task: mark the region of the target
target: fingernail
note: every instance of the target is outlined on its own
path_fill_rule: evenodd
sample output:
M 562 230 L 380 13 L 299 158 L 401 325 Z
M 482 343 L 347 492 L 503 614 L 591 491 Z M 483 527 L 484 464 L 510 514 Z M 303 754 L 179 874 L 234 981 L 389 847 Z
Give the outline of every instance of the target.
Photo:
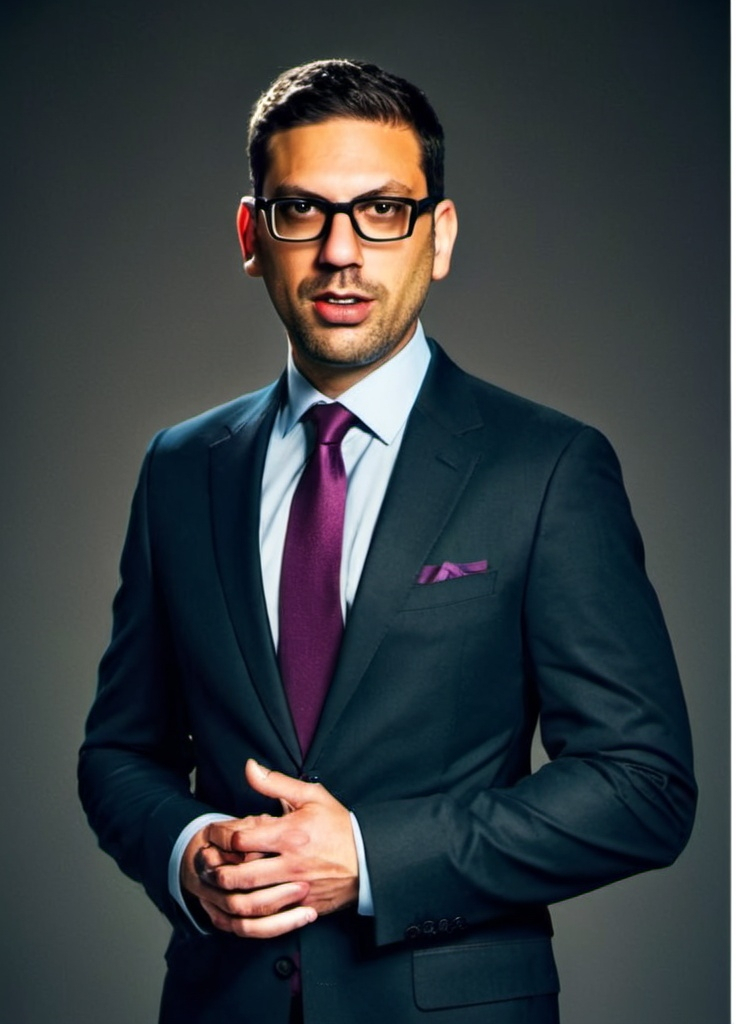
M 305 908 L 305 916 L 304 925 L 312 923 L 317 919 L 317 912 L 312 908 Z

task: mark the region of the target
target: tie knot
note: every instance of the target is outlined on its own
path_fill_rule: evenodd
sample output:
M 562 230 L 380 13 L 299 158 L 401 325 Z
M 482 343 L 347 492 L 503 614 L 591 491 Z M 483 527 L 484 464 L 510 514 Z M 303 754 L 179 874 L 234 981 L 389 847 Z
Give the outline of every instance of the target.
M 312 422 L 315 426 L 316 444 L 341 444 L 343 439 L 349 428 L 359 422 L 356 416 L 339 403 L 317 404 L 308 409 L 303 418 Z

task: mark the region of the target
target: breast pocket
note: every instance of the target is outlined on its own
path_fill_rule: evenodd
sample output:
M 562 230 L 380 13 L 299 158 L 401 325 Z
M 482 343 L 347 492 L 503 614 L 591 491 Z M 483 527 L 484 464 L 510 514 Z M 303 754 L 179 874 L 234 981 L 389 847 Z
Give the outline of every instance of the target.
M 492 569 L 430 584 L 414 584 L 410 591 L 405 607 L 406 610 L 429 608 L 452 604 L 484 597 L 492 596 L 495 592 L 497 571 Z

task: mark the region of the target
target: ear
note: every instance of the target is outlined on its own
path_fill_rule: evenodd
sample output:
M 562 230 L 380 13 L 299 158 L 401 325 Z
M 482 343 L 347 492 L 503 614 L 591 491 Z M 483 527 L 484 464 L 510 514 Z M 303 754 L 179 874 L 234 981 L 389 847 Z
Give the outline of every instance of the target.
M 438 204 L 434 212 L 434 260 L 432 274 L 432 280 L 439 280 L 445 277 L 449 272 L 453 248 L 457 234 L 458 226 L 457 212 L 454 203 L 448 199 L 444 199 Z
M 241 199 L 236 215 L 236 224 L 243 260 L 244 270 L 251 276 L 260 276 L 256 253 L 256 219 L 255 202 L 252 197 L 246 196 Z

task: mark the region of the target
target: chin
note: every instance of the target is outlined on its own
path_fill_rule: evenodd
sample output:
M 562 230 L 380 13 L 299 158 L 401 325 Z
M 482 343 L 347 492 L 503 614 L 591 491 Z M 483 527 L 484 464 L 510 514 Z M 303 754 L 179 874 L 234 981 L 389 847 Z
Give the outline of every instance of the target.
M 383 341 L 372 345 L 369 341 L 361 343 L 357 342 L 350 342 L 343 345 L 317 342 L 313 339 L 305 339 L 301 337 L 294 344 L 296 351 L 306 360 L 322 366 L 344 369 L 357 369 L 371 365 L 386 358 L 399 344 L 394 341 Z

